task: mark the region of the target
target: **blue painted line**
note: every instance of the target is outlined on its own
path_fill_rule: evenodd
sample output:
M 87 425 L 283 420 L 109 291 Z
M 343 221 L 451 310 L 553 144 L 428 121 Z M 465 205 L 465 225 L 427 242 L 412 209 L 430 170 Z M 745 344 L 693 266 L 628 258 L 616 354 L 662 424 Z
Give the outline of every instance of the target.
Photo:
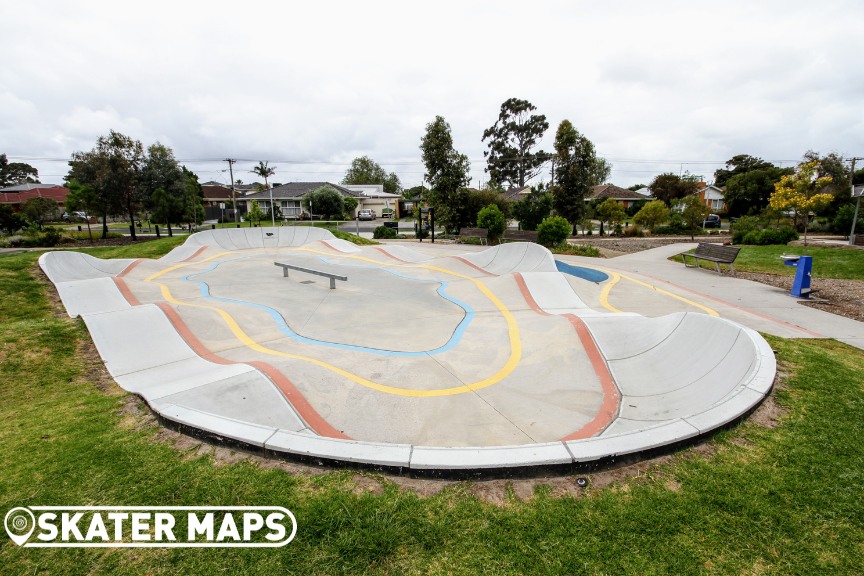
M 456 328 L 447 343 L 437 348 L 430 350 L 414 352 L 395 351 L 344 344 L 307 338 L 293 331 L 288 325 L 280 313 L 274 309 L 265 305 L 246 301 L 215 296 L 210 293 L 210 287 L 206 282 L 192 279 L 193 277 L 210 273 L 222 264 L 241 259 L 237 258 L 230 260 L 216 262 L 204 270 L 181 277 L 185 281 L 199 285 L 200 294 L 207 299 L 250 307 L 264 311 L 273 319 L 277 327 L 282 333 L 296 341 L 306 344 L 328 347 L 371 354 L 395 357 L 416 357 L 439 354 L 447 351 L 458 345 L 468 326 L 474 319 L 475 313 L 472 307 L 446 293 L 448 283 L 444 281 L 413 277 L 382 268 L 361 266 L 352 266 L 359 267 L 381 269 L 400 277 L 413 281 L 424 282 L 433 282 L 438 284 L 437 293 L 443 298 L 455 304 L 464 310 L 465 315 Z
M 597 283 L 605 281 L 609 278 L 608 274 L 597 270 L 572 265 L 561 261 L 555 260 L 556 268 L 560 272 L 584 279 L 588 281 Z

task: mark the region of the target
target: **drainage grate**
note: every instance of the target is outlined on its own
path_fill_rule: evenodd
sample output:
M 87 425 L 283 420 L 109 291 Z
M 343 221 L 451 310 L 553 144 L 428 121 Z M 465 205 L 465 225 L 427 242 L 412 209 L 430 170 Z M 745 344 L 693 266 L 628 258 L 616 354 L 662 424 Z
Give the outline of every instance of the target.
M 307 281 L 302 281 L 299 283 L 306 284 L 311 284 L 316 282 L 312 280 L 305 280 Z

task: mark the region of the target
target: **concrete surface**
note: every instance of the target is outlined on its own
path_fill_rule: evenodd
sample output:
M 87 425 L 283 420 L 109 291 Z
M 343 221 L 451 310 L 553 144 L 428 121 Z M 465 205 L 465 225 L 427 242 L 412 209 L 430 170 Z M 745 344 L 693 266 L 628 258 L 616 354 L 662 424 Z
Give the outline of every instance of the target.
M 458 470 L 580 463 L 658 448 L 702 434 L 744 415 L 770 391 L 776 369 L 773 352 L 756 330 L 788 337 L 834 337 L 860 346 L 864 340 L 864 325 L 801 306 L 777 289 L 665 261 L 690 245 L 677 245 L 608 260 L 556 256 L 535 244 L 514 243 L 492 248 L 414 241 L 361 247 L 333 238 L 326 230 L 304 227 L 211 230 L 199 233 L 158 261 L 101 261 L 68 251 L 45 253 L 39 263 L 59 289 L 68 313 L 83 317 L 109 370 L 121 386 L 140 395 L 163 417 L 213 434 L 272 450 L 317 458 L 421 470 Z M 328 279 L 296 272 L 284 279 L 277 260 L 349 277 L 330 291 Z M 556 259 L 575 266 L 574 273 L 559 273 Z

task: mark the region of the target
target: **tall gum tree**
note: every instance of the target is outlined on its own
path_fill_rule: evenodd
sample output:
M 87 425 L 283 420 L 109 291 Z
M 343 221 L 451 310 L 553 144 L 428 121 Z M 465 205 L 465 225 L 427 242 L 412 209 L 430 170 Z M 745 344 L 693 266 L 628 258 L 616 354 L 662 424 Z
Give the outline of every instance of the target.
M 527 100 L 511 98 L 501 104 L 499 116 L 494 125 L 484 131 L 482 141 L 488 140 L 487 146 L 490 150 L 483 152 L 488 161 L 486 170 L 493 182 L 503 185 L 524 187 L 525 183 L 538 174 L 542 166 L 548 159 L 548 154 L 540 150 L 532 151 L 549 127 L 545 115 L 531 114 L 537 108 Z

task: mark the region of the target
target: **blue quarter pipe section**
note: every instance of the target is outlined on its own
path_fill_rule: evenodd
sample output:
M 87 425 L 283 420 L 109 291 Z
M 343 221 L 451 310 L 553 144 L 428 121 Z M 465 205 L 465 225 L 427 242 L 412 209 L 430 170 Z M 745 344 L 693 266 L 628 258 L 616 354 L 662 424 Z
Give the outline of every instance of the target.
M 599 283 L 608 279 L 610 277 L 605 273 L 597 270 L 571 265 L 561 261 L 555 260 L 555 264 L 558 271 L 567 274 L 575 276 L 591 282 Z

